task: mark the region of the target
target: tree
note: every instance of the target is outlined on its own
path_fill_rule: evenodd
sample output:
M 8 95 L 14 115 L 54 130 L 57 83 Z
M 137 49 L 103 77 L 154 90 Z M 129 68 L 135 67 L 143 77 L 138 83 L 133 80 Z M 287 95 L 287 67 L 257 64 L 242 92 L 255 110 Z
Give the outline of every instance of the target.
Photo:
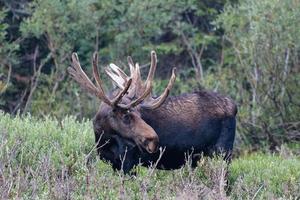
M 218 18 L 217 23 L 224 28 L 226 40 L 230 43 L 230 47 L 226 52 L 225 56 L 229 61 L 226 63 L 227 73 L 222 69 L 226 82 L 221 85 L 229 86 L 233 78 L 235 87 L 225 88 L 225 90 L 230 90 L 235 93 L 240 105 L 240 110 L 241 132 L 247 138 L 255 144 L 260 144 L 267 140 L 271 148 L 278 146 L 283 142 L 291 141 L 291 139 L 299 140 L 299 133 L 300 91 L 298 86 L 300 85 L 299 63 L 300 41 L 300 32 L 299 28 L 300 20 L 300 2 L 291 0 L 284 1 L 276 0 L 258 0 L 250 1 L 241 0 L 239 6 L 227 6 L 224 12 Z
M 12 78 L 13 65 L 16 64 L 16 57 L 15 53 L 19 46 L 18 45 L 17 41 L 7 41 L 7 34 L 8 24 L 4 22 L 5 17 L 6 15 L 6 11 L 4 10 L 0 10 L 0 63 L 0 95 L 2 96 L 6 95 L 10 96 L 13 92 L 13 84 L 11 80 Z M 1 98 L 0 103 L 0 108 L 6 107 L 5 106 L 6 102 L 5 100 Z
M 199 82 L 203 82 L 204 78 L 203 74 L 218 62 L 220 57 L 220 47 L 217 43 L 219 36 L 214 34 L 211 22 L 217 15 L 225 2 L 218 0 L 213 1 L 177 0 L 170 0 L 166 3 L 158 0 L 152 0 L 144 2 L 136 0 L 100 0 L 89 0 L 85 1 L 73 0 L 62 1 L 58 0 L 36 0 L 28 1 L 24 0 L 20 1 L 4 1 L 9 14 L 6 18 L 10 28 L 14 26 L 14 31 L 10 31 L 11 36 L 20 41 L 20 48 L 17 52 L 17 60 L 19 64 L 14 64 L 13 79 L 16 83 L 16 91 L 18 95 L 14 95 L 13 100 L 5 95 L 5 106 L 13 102 L 7 109 L 10 113 L 19 109 L 23 112 L 30 112 L 40 115 L 51 113 L 57 116 L 67 113 L 83 116 L 94 111 L 95 105 L 89 106 L 85 95 L 79 95 L 77 86 L 69 81 L 66 71 L 67 67 L 70 63 L 70 54 L 74 51 L 78 52 L 81 62 L 88 72 L 90 71 L 90 59 L 93 51 L 99 51 L 102 66 L 108 62 L 115 61 L 123 67 L 124 60 L 131 54 L 135 61 L 141 62 L 142 73 L 147 72 L 149 51 L 155 49 L 159 55 L 159 61 L 158 76 L 163 79 L 169 75 L 172 67 L 177 66 L 181 74 L 178 78 L 186 81 L 175 87 L 176 93 L 189 90 Z M 164 79 L 155 84 L 157 90 L 163 89 Z M 18 23 L 13 22 L 14 16 L 18 16 Z

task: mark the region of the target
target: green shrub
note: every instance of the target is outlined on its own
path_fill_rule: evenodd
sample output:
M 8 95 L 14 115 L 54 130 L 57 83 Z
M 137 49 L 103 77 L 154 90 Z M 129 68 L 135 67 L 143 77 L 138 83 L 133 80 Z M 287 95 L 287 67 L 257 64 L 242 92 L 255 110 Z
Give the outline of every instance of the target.
M 293 156 L 285 158 L 281 156 L 268 154 L 267 155 L 259 153 L 239 158 L 233 161 L 230 167 L 230 181 L 232 185 L 232 193 L 234 197 L 239 198 L 248 198 L 253 197 L 256 193 L 257 197 L 264 199 L 272 199 L 280 197 L 284 197 L 288 199 L 295 197 L 300 196 L 300 161 L 298 157 Z
M 9 25 L 5 22 L 5 18 L 7 14 L 7 10 L 3 9 L 5 8 L 0 8 L 0 95 L 1 97 L 7 94 L 8 98 L 6 99 L 1 98 L 0 101 L 0 109 L 4 107 L 7 103 L 13 99 L 11 95 L 15 92 L 16 89 L 12 87 L 13 85 L 11 80 L 12 78 L 13 65 L 17 63 L 16 55 L 15 54 L 19 47 L 17 41 L 8 41 L 6 40 L 9 27 Z
M 123 67 L 126 62 L 126 56 L 130 55 L 143 66 L 149 66 L 149 52 L 153 49 L 157 51 L 159 64 L 155 77 L 164 79 L 175 65 L 184 74 L 194 70 L 193 78 L 199 73 L 200 59 L 201 56 L 204 70 L 210 68 L 216 57 L 219 47 L 217 43 L 218 37 L 214 35 L 210 21 L 215 18 L 225 2 L 220 0 L 209 1 L 183 0 L 170 0 L 166 3 L 159 0 L 152 0 L 145 2 L 137 0 L 87 0 L 83 1 L 73 0 L 33 0 L 11 1 L 6 0 L 0 4 L 5 10 L 6 15 L 0 13 L 0 21 L 4 23 L 0 27 L 0 64 L 11 59 L 11 52 L 7 51 L 15 41 L 19 42 L 21 48 L 14 49 L 18 56 L 13 58 L 18 62 L 12 64 L 12 79 L 7 81 L 8 67 L 4 70 L 0 69 L 0 90 L 7 86 L 5 82 L 10 82 L 12 92 L 4 94 L 0 100 L 1 109 L 14 114 L 19 110 L 23 113 L 29 112 L 35 116 L 41 116 L 49 114 L 62 118 L 65 113 L 82 117 L 92 115 L 97 106 L 88 104 L 91 98 L 80 92 L 77 85 L 71 83 L 66 69 L 70 64 L 71 53 L 77 51 L 84 70 L 91 74 L 91 56 L 94 51 L 98 51 L 100 60 L 100 74 L 104 74 L 103 67 L 112 61 Z M 195 80 L 191 80 L 187 79 L 180 79 L 189 83 L 179 85 L 176 92 L 181 91 L 186 91 Z M 143 76 L 148 70 L 142 70 Z
M 300 158 L 292 155 L 288 156 L 264 154 L 255 154 L 235 159 L 229 167 L 229 191 L 225 185 L 228 166 L 221 158 L 202 158 L 199 162 L 198 167 L 193 170 L 188 164 L 181 169 L 170 171 L 158 170 L 137 166 L 135 176 L 125 175 L 119 172 L 114 172 L 110 165 L 98 159 L 95 152 L 93 131 L 90 120 L 77 121 L 74 117 L 66 117 L 60 121 L 50 117 L 39 119 L 30 115 L 13 117 L 0 112 L 0 199 L 12 199 L 16 198 L 27 199 L 123 199 L 139 199 L 143 198 L 156 199 L 185 199 L 189 198 L 196 199 L 222 199 L 227 198 L 240 199 L 258 197 L 272 199 L 281 197 L 286 198 L 295 198 L 300 196 L 299 186 L 300 182 Z
M 224 51 L 224 64 L 223 68 L 219 70 L 220 78 L 220 89 L 226 91 L 236 99 L 239 105 L 239 130 L 238 128 L 239 137 L 244 144 L 249 144 L 256 149 L 267 144 L 273 151 L 277 145 L 278 146 L 285 142 L 299 141 L 299 116 L 300 108 L 299 106 L 300 90 L 298 86 L 300 82 L 299 63 L 300 39 L 300 31 L 299 27 L 300 19 L 300 2 L 292 0 L 281 1 L 279 0 L 255 0 L 250 2 L 245 0 L 241 0 L 238 5 L 230 5 L 226 6 L 223 13 L 218 17 L 217 24 L 225 30 L 225 36 L 226 40 L 231 46 Z

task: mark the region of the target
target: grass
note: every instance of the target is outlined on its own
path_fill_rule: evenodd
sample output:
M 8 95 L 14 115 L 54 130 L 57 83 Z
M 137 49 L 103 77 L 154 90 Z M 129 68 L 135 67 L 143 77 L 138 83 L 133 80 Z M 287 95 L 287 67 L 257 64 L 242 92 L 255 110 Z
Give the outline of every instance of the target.
M 188 165 L 178 170 L 170 171 L 156 170 L 138 166 L 136 170 L 136 176 L 129 176 L 112 170 L 110 165 L 98 159 L 94 147 L 94 136 L 90 120 L 79 122 L 73 117 L 66 117 L 62 122 L 52 118 L 38 119 L 32 116 L 18 117 L 12 117 L 0 112 L 0 199 L 7 199 L 131 199 L 275 199 L 279 198 L 288 199 L 295 199 L 300 198 L 300 157 L 283 150 L 278 154 L 262 153 L 257 153 L 234 159 L 229 167 L 220 159 L 216 158 L 212 159 L 204 158 L 200 161 L 198 167 L 193 171 Z M 227 172 L 229 187 L 225 186 L 225 179 Z

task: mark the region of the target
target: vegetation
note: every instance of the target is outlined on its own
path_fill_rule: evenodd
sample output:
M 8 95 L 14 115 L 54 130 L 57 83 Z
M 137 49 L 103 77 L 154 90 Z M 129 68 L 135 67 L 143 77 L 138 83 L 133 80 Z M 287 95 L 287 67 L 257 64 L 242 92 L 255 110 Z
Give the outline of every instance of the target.
M 227 6 L 222 14 L 218 16 L 217 23 L 225 29 L 225 36 L 231 45 L 230 50 L 226 52 L 224 57 L 233 58 L 226 65 L 227 69 L 220 71 L 220 73 L 225 73 L 227 78 L 221 84 L 228 93 L 234 92 L 235 98 L 240 104 L 239 114 L 241 127 L 239 129 L 240 136 L 246 138 L 245 142 L 250 143 L 256 148 L 265 144 L 269 144 L 271 149 L 274 149 L 284 142 L 299 141 L 299 129 L 300 110 L 299 97 L 300 91 L 298 86 L 300 82 L 299 60 L 300 40 L 299 21 L 300 1 L 287 0 L 283 2 L 278 0 L 272 1 L 241 1 L 238 7 Z
M 227 167 L 225 162 L 217 158 L 212 159 L 204 158 L 199 162 L 199 166 L 193 171 L 188 165 L 181 169 L 172 171 L 155 170 L 151 168 L 137 167 L 135 176 L 124 175 L 120 172 L 114 172 L 110 166 L 99 159 L 93 150 L 94 142 L 91 122 L 87 120 L 80 122 L 76 121 L 74 117 L 67 117 L 60 121 L 49 117 L 42 120 L 29 115 L 24 117 L 17 116 L 13 118 L 9 114 L 0 113 L 0 161 L 0 194 L 2 199 L 13 199 L 17 198 L 30 199 L 81 199 L 139 199 L 144 198 L 155 199 L 172 199 L 176 197 L 182 199 L 197 199 L 201 198 L 210 199 L 222 199 L 231 198 L 240 199 L 261 198 L 272 199 L 281 197 L 285 199 L 295 199 L 300 197 L 300 158 L 289 152 L 282 150 L 280 155 L 266 154 L 255 154 L 237 159 L 229 166 L 229 187 L 225 187 L 225 182 L 224 178 L 227 172 Z
M 70 64 L 70 54 L 74 51 L 78 52 L 82 63 L 87 71 L 91 71 L 90 64 L 92 51 L 100 52 L 101 65 L 105 66 L 108 62 L 116 62 L 123 67 L 127 55 L 132 55 L 135 60 L 142 62 L 142 72 L 147 73 L 150 49 L 155 49 L 159 57 L 158 75 L 161 79 L 155 82 L 155 91 L 160 92 L 166 84 L 165 77 L 169 77 L 172 66 L 178 67 L 178 78 L 172 94 L 187 92 L 197 88 L 199 84 L 203 87 L 219 91 L 230 96 L 237 101 L 239 107 L 238 150 L 247 149 L 257 149 L 264 145 L 274 150 L 282 144 L 300 140 L 299 135 L 300 90 L 298 86 L 300 82 L 299 69 L 299 18 L 299 1 L 289 0 L 283 2 L 278 0 L 232 1 L 218 1 L 171 0 L 167 3 L 155 0 L 145 2 L 135 1 L 101 1 L 93 0 L 81 1 L 73 0 L 61 1 L 39 0 L 5 1 L 1 3 L 3 8 L 0 13 L 0 40 L 1 44 L 0 57 L 0 78 L 1 98 L 0 103 L 1 109 L 12 114 L 29 112 L 37 117 L 51 115 L 62 119 L 66 114 L 76 116 L 80 118 L 93 116 L 99 104 L 94 98 L 79 90 L 79 86 L 71 80 L 65 70 Z
M 19 56 L 19 64 L 14 65 L 15 72 L 12 76 L 14 79 L 10 88 L 22 87 L 15 93 L 8 89 L 2 104 L 3 109 L 11 113 L 21 110 L 22 113 L 30 112 L 36 115 L 46 115 L 50 113 L 58 117 L 68 114 L 83 116 L 92 116 L 97 105 L 89 106 L 86 95 L 79 95 L 75 85 L 67 76 L 66 69 L 70 64 L 70 56 L 73 51 L 77 51 L 84 66 L 90 66 L 91 55 L 95 51 L 99 51 L 101 58 L 101 64 L 106 64 L 113 61 L 122 65 L 127 55 L 132 55 L 135 60 L 142 62 L 143 69 L 148 66 L 148 60 L 150 50 L 155 49 L 159 55 L 160 65 L 160 76 L 163 78 L 167 76 L 173 66 L 188 68 L 196 69 L 198 77 L 203 77 L 200 59 L 206 51 L 206 47 L 217 40 L 212 30 L 209 19 L 214 17 L 223 4 L 220 0 L 212 4 L 207 1 L 200 2 L 192 0 L 181 1 L 171 0 L 167 4 L 158 0 L 153 0 L 142 3 L 138 0 L 132 1 L 101 1 L 89 0 L 85 1 L 71 0 L 63 1 L 41 0 L 25 1 L 20 2 L 14 1 L 4 1 L 4 6 L 8 8 L 7 15 L 4 22 L 12 24 L 2 31 L 8 32 L 6 39 L 22 47 L 15 51 L 26 58 Z M 211 53 L 207 58 L 207 63 L 209 57 L 215 55 Z M 179 87 L 177 93 L 183 91 Z M 8 98 L 12 96 L 16 97 L 12 100 Z M 15 102 L 21 105 L 16 107 Z M 207 49 L 207 51 L 213 51 L 214 49 Z M 15 23 L 16 18 L 20 19 Z M 5 69 L 3 74 L 7 74 Z
M 29 198 L 78 199 L 85 198 L 138 199 L 142 198 L 157 199 L 173 198 L 240 199 L 273 199 L 278 198 L 293 199 L 300 198 L 300 160 L 300 100 L 300 1 L 296 0 L 226 0 L 170 0 L 166 1 L 154 0 L 143 2 L 136 0 L 0 0 L 0 192 L 1 198 Z M 104 67 L 110 62 L 116 63 L 126 71 L 126 57 L 130 55 L 141 64 L 142 75 L 146 75 L 149 64 L 149 51 L 155 49 L 158 55 L 158 66 L 154 88 L 157 93 L 161 93 L 167 82 L 172 67 L 177 66 L 178 74 L 172 94 L 176 95 L 202 87 L 220 92 L 232 97 L 238 104 L 238 126 L 235 144 L 235 158 L 229 167 L 219 159 L 202 158 L 196 170 L 191 170 L 188 165 L 178 171 L 163 171 L 138 167 L 133 178 L 117 172 L 113 172 L 110 166 L 98 159 L 94 150 L 94 138 L 89 120 L 95 113 L 99 105 L 97 99 L 85 93 L 68 76 L 66 69 L 70 64 L 70 56 L 72 52 L 78 52 L 84 70 L 91 74 L 91 56 L 94 51 L 100 52 L 101 77 L 105 79 L 106 91 L 111 86 L 104 74 Z M 224 176 L 228 170 L 228 184 L 225 188 Z

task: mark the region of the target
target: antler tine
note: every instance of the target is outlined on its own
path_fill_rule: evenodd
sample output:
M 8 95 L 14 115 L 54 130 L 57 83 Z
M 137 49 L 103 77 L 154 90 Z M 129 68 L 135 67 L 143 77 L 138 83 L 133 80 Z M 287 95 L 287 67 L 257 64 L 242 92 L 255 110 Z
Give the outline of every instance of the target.
M 134 107 L 141 103 L 151 92 L 151 86 L 152 85 L 148 84 L 147 83 L 146 88 L 143 94 L 138 98 L 133 101 L 129 104 L 125 106 L 122 107 L 127 109 L 131 107 Z
M 109 105 L 111 105 L 111 102 L 106 98 L 104 98 L 104 95 L 103 90 L 101 91 L 96 87 L 84 72 L 81 67 L 80 64 L 78 56 L 76 53 L 73 53 L 71 59 L 72 57 L 72 67 L 68 67 L 68 71 L 69 73 L 76 82 L 78 82 L 81 87 L 97 97 L 102 100 Z
M 139 82 L 137 83 L 141 84 L 141 76 L 139 64 L 137 62 L 134 66 L 134 63 L 131 57 L 129 55 L 127 58 L 130 69 L 131 78 L 132 76 L 135 80 L 135 82 Z
M 131 57 L 129 55 L 127 58 L 128 64 L 130 68 L 130 76 L 132 77 L 133 81 L 133 86 L 130 90 L 129 92 L 129 96 L 132 97 L 138 94 L 140 94 L 140 91 L 143 87 L 143 85 L 140 72 L 140 68 L 137 62 L 135 65 Z
M 132 82 L 132 80 L 133 79 L 129 78 L 124 87 L 119 93 L 112 101 L 107 98 L 103 90 L 102 86 L 102 82 L 99 75 L 98 68 L 98 63 L 97 65 L 98 59 L 98 54 L 95 52 L 93 56 L 93 69 L 94 77 L 96 81 L 98 87 L 102 95 L 103 100 L 109 102 L 109 105 L 114 106 L 112 107 L 117 106 L 117 105 L 122 98 L 127 92 Z M 114 76 L 119 78 L 121 79 L 118 79 L 124 81 L 127 79 L 123 79 L 123 77 L 128 77 L 124 72 L 115 65 L 112 67 L 115 72 L 119 72 L 118 75 Z M 110 73 L 114 73 L 112 72 L 106 71 L 111 78 Z M 118 76 L 122 76 L 120 74 L 126 75 L 122 77 L 121 78 Z M 122 83 L 121 85 L 123 85 Z
M 124 71 L 114 64 L 112 63 L 109 65 L 112 70 L 121 77 L 125 80 L 127 81 L 129 78 Z
M 136 99 L 129 104 L 122 107 L 129 109 L 127 108 L 134 107 L 139 104 L 151 93 L 152 89 L 152 83 L 154 76 L 156 68 L 157 63 L 157 59 L 155 51 L 151 51 L 151 64 L 147 79 L 145 83 L 145 87 L 144 91 L 141 96 Z M 137 63 L 136 67 L 138 67 L 138 71 L 136 68 L 136 72 L 137 74 L 135 75 L 137 79 L 137 75 L 139 72 L 139 66 Z
M 113 107 L 115 107 L 126 93 L 128 90 L 132 82 L 132 78 L 129 78 L 124 87 L 113 100 L 110 100 L 105 94 L 102 86 L 102 82 L 99 75 L 98 66 L 98 54 L 95 52 L 93 55 L 93 61 L 92 59 L 93 69 L 93 73 L 96 83 L 96 87 L 82 69 L 79 62 L 78 55 L 75 53 L 72 54 L 72 67 L 68 67 L 68 71 L 73 78 L 80 84 L 80 86 L 87 90 L 89 92 L 96 96 L 107 104 Z M 116 75 L 116 77 L 120 77 L 118 76 Z
M 102 91 L 100 92 L 103 92 L 102 83 L 102 81 L 101 81 L 98 69 L 98 54 L 95 52 L 94 52 L 92 61 L 93 69 L 93 75 L 95 79 L 97 87 Z
M 142 85 L 142 81 L 140 69 L 139 63 L 136 63 L 135 69 L 135 73 L 137 85 L 138 83 L 140 87 Z
M 131 76 L 133 75 L 135 70 L 134 65 L 134 63 L 131 57 L 132 56 L 128 56 L 127 58 L 128 64 L 130 68 L 130 72 Z
M 175 82 L 176 78 L 176 68 L 173 68 L 172 70 L 172 74 L 167 86 L 164 91 L 159 97 L 148 103 L 142 105 L 143 108 L 150 109 L 155 109 L 161 106 L 164 102 L 168 96 Z
M 102 86 L 102 81 L 101 81 L 98 69 L 98 56 L 97 52 L 94 52 L 93 57 L 92 63 L 93 65 L 93 74 L 98 88 L 99 94 L 99 98 L 109 105 L 113 106 L 113 104 L 105 94 Z
M 145 87 L 144 91 L 141 96 L 131 103 L 128 105 L 133 107 L 135 106 L 142 102 L 152 91 L 152 83 L 156 69 L 157 61 L 157 57 L 155 51 L 151 51 L 151 64 L 150 69 L 148 74 L 147 79 L 145 83 Z M 140 75 L 139 65 L 137 63 L 136 68 L 136 74 L 137 78 L 141 78 Z M 141 79 L 138 80 L 141 81 Z
M 116 83 L 119 88 L 123 90 L 125 88 L 124 85 L 126 84 L 126 80 L 125 80 L 121 77 L 120 76 L 115 74 L 110 68 L 106 68 L 105 71 L 109 78 L 115 83 Z
M 147 78 L 146 82 L 150 82 L 148 81 L 152 82 L 153 80 L 156 69 L 157 63 L 157 56 L 155 51 L 151 51 L 151 63 L 149 72 Z
M 137 91 L 139 91 L 142 87 L 142 83 L 139 66 L 138 63 L 137 63 L 134 68 L 134 64 L 132 59 L 129 55 L 128 58 L 128 62 L 130 69 L 130 76 L 132 79 L 132 83 L 133 87 L 131 87 L 128 91 L 128 96 L 132 97 L 136 95 Z M 126 84 L 127 83 L 129 78 L 124 71 L 114 64 L 112 62 L 109 66 L 110 68 L 105 69 L 105 70 L 107 74 L 110 78 L 120 89 L 124 89 Z
M 138 63 L 135 64 L 135 69 L 134 69 L 133 74 L 131 74 L 132 79 L 133 77 L 133 86 L 130 90 L 129 95 L 130 96 L 132 97 L 137 96 L 142 94 L 144 90 L 144 86 L 142 80 L 140 72 L 140 68 Z
M 127 81 L 125 86 L 123 90 L 121 91 L 120 92 L 112 101 L 114 106 L 115 105 L 116 106 L 122 98 L 127 92 L 130 87 L 131 83 L 132 83 L 132 79 L 130 77 L 128 81 Z

